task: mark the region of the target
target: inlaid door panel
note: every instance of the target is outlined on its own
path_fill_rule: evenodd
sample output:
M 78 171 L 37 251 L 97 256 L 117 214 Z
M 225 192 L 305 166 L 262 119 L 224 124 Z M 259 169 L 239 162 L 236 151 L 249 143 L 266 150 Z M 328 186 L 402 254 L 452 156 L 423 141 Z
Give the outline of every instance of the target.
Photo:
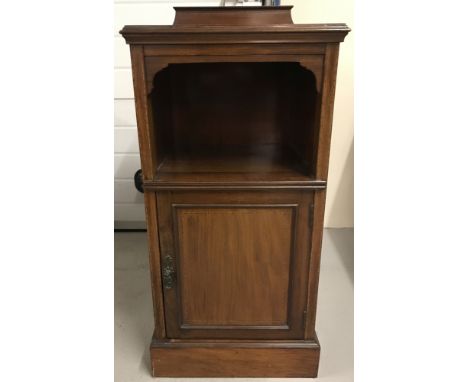
M 158 197 L 159 222 L 167 334 L 171 338 L 300 338 L 303 333 L 303 323 L 307 284 L 308 255 L 310 246 L 310 228 L 308 224 L 308 215 L 313 193 L 307 192 L 198 192 L 194 193 L 174 192 L 159 192 Z
M 176 238 L 178 246 L 182 323 L 188 327 L 195 327 L 199 325 L 222 326 L 244 325 L 249 326 L 261 325 L 282 326 L 287 325 L 287 308 L 292 241 L 295 230 L 295 218 L 297 205 L 241 205 L 236 206 L 232 205 L 175 205 Z M 270 240 L 261 240 L 266 236 Z M 200 304 L 200 300 L 208 303 Z

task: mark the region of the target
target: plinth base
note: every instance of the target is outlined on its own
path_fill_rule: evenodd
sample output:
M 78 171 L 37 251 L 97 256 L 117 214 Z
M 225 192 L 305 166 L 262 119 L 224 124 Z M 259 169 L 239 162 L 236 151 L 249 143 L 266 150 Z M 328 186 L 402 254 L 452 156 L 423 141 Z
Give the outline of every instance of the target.
M 318 341 L 268 341 L 186 340 L 175 340 L 159 341 L 153 340 L 150 350 L 151 355 L 152 375 L 156 377 L 304 377 L 317 377 L 320 352 L 320 346 Z

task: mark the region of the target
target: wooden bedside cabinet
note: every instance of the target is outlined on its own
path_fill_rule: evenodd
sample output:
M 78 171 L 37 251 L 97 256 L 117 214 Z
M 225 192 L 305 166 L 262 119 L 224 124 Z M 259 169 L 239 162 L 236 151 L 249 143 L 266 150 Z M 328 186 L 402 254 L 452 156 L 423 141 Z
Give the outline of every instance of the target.
M 121 33 L 130 44 L 149 243 L 155 326 L 151 347 L 152 372 L 154 376 L 183 377 L 316 377 L 318 368 L 320 348 L 315 331 L 315 318 L 335 84 L 339 44 L 350 30 L 345 24 L 294 25 L 291 19 L 291 7 L 177 7 L 173 26 L 125 26 Z

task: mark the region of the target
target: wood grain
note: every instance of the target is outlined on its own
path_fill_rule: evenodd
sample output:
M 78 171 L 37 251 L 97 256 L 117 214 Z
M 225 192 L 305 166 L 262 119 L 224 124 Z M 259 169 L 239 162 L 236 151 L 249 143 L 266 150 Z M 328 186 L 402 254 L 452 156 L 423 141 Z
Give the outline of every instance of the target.
M 279 149 L 277 145 L 257 145 L 253 146 L 237 147 L 229 151 L 225 146 L 222 151 L 204 149 L 199 152 L 188 153 L 168 156 L 158 169 L 156 179 L 143 182 L 146 190 L 189 188 L 211 189 L 216 187 L 220 189 L 227 188 L 304 188 L 319 189 L 325 187 L 325 182 L 317 180 L 313 176 L 307 175 L 307 170 L 301 160 L 292 150 L 287 151 Z
M 155 324 L 154 337 L 161 339 L 166 337 L 164 310 L 162 287 L 160 268 L 159 234 L 157 223 L 157 216 L 156 195 L 153 193 L 144 193 L 145 202 L 145 206 L 149 253 L 149 257 L 151 280 L 154 318 Z
M 176 15 L 174 22 L 174 26 L 180 26 L 221 25 L 226 26 L 230 25 L 239 26 L 252 26 L 278 24 L 292 24 L 291 12 L 292 6 L 284 6 L 274 9 L 259 7 L 250 7 L 246 12 L 246 8 L 239 7 L 226 14 L 221 7 L 175 7 Z
M 140 152 L 144 181 L 155 325 L 151 354 L 153 375 L 173 377 L 317 377 L 320 348 L 315 331 L 315 323 L 322 237 L 339 44 L 350 30 L 345 24 L 292 25 L 290 14 L 291 7 L 176 8 L 176 23 L 171 26 L 125 26 L 121 33 L 130 45 Z
M 306 317 L 304 336 L 305 339 L 315 339 L 316 337 L 315 327 L 318 289 L 319 282 L 320 268 L 321 251 L 323 232 L 323 225 L 326 194 L 324 189 L 323 191 L 316 192 L 314 196 L 314 204 L 312 220 L 311 247 L 311 251 L 309 267 L 309 277 L 308 294 L 307 309 L 308 313 Z
M 151 120 L 152 116 L 149 109 L 150 107 L 147 101 L 147 95 L 143 48 L 139 45 L 133 45 L 130 49 L 131 53 L 132 69 L 134 88 L 136 113 L 140 153 L 143 175 L 146 180 L 152 177 L 157 166 L 156 158 L 157 156 L 154 139 L 154 127 Z
M 304 378 L 317 376 L 320 348 L 317 343 L 296 342 L 298 343 L 272 344 L 265 341 L 261 343 L 254 344 L 228 343 L 188 343 L 183 346 L 153 343 L 151 350 L 152 372 L 154 377 L 289 377 Z
M 160 45 L 154 44 L 148 45 L 144 45 L 144 51 L 145 57 L 162 57 L 166 56 L 169 58 L 174 59 L 179 56 L 222 56 L 269 55 L 275 54 L 280 55 L 288 55 L 292 56 L 301 55 L 305 56 L 310 55 L 324 55 L 327 44 L 311 44 L 305 45 L 301 43 L 281 44 L 246 44 L 227 45 L 223 44 L 212 44 L 208 46 L 191 44 L 172 46 L 174 45 Z
M 325 57 L 324 70 L 325 70 L 320 108 L 319 127 L 316 131 L 318 136 L 314 141 L 314 146 L 313 153 L 315 154 L 314 167 L 314 172 L 318 179 L 327 180 L 328 176 L 328 170 L 331 138 L 333 117 L 335 89 L 336 85 L 336 76 L 338 60 L 339 44 L 328 44 Z
M 158 167 L 155 177 L 155 182 L 162 181 L 166 187 L 170 186 L 172 173 L 177 173 L 178 183 L 193 182 L 192 175 L 203 172 L 209 176 L 222 173 L 255 174 L 250 181 L 269 173 L 268 181 L 311 181 L 315 180 L 312 153 L 318 136 L 315 132 L 319 126 L 315 104 L 319 102 L 317 91 L 321 84 L 323 57 L 314 55 L 303 59 L 298 56 L 298 62 L 263 62 L 264 58 L 248 57 L 245 61 L 258 60 L 262 62 L 212 62 L 214 56 L 192 58 L 182 57 L 194 61 L 207 59 L 211 62 L 174 64 L 160 58 L 146 60 L 146 78 L 154 78 L 152 91 L 150 96 L 156 132 L 157 159 Z M 270 56 L 269 60 L 278 60 L 278 56 Z M 182 178 L 180 172 L 184 172 L 189 178 Z M 301 183 L 302 186 L 319 185 Z M 210 179 L 220 182 L 224 179 Z M 175 62 L 182 61 L 180 56 Z
M 305 191 L 244 192 L 160 192 L 158 194 L 158 217 L 160 234 L 161 256 L 169 255 L 175 258 L 177 282 L 172 288 L 164 288 L 166 326 L 168 338 L 284 338 L 302 338 L 303 334 L 310 244 L 309 207 L 314 193 Z
M 294 247 L 292 234 L 296 234 L 295 215 L 296 205 L 245 205 L 206 206 L 174 205 L 180 272 L 180 281 L 181 320 L 184 327 L 207 326 L 287 326 L 289 277 L 290 263 Z

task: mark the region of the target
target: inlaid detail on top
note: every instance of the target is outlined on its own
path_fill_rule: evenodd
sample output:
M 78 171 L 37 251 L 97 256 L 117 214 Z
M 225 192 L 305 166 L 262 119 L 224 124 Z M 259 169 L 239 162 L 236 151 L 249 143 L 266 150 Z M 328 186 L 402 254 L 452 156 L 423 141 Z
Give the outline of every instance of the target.
M 174 7 L 176 13 L 174 25 L 181 26 L 212 25 L 218 25 L 253 26 L 264 25 L 287 24 L 292 24 L 291 12 L 292 6 L 283 6 L 281 7 Z

